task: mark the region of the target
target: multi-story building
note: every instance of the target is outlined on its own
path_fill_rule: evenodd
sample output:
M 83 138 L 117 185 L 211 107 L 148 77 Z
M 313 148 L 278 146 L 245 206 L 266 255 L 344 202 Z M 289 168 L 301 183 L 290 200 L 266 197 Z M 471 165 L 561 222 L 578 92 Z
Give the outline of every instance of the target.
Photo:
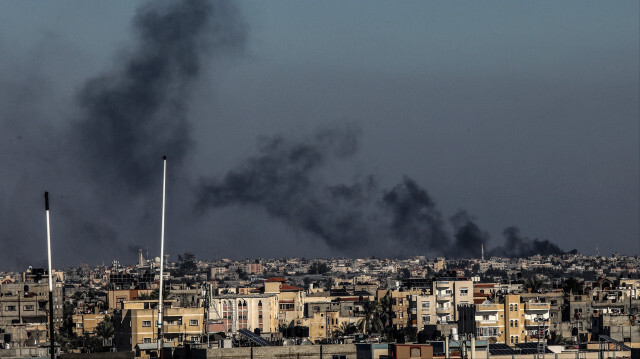
M 73 325 L 72 329 L 72 333 L 76 334 L 79 337 L 86 335 L 90 336 L 96 334 L 96 329 L 99 323 L 105 320 L 105 314 L 72 314 L 72 321 Z
M 49 303 L 49 288 L 48 283 L 7 283 L 0 286 L 0 325 L 23 324 L 39 324 L 48 325 L 50 308 Z M 62 326 L 63 318 L 63 300 L 61 283 L 57 283 L 53 288 L 53 305 L 54 325 L 57 329 Z
M 476 304 L 476 338 L 481 339 L 495 338 L 499 342 L 513 345 L 524 342 L 537 341 L 539 336 L 544 339 L 548 334 L 550 304 L 537 302 L 521 302 L 520 295 L 514 294 L 503 295 L 499 303 L 494 303 L 487 301 L 481 304 Z
M 242 295 L 230 294 L 212 297 L 210 300 L 209 312 L 210 332 L 216 332 L 223 331 L 229 333 L 235 333 L 240 329 L 247 329 L 253 331 L 257 329 L 265 333 L 274 333 L 278 331 L 278 295 L 274 293 L 265 293 L 263 294 L 246 294 Z
M 473 304 L 473 282 L 465 278 L 457 277 L 441 277 L 439 278 L 434 278 L 432 286 L 432 292 L 436 298 L 436 315 L 438 323 L 445 323 L 458 320 L 457 306 L 461 304 Z
M 124 301 L 122 309 L 114 311 L 113 321 L 115 329 L 114 344 L 119 351 L 133 351 L 137 344 L 150 343 L 155 343 L 158 339 L 157 335 L 158 331 L 157 321 L 158 317 L 157 301 L 151 300 L 141 300 L 137 301 Z M 163 339 L 166 345 L 175 347 L 186 342 L 200 342 L 203 335 L 204 308 L 181 308 L 175 306 L 176 301 L 165 301 L 163 307 Z

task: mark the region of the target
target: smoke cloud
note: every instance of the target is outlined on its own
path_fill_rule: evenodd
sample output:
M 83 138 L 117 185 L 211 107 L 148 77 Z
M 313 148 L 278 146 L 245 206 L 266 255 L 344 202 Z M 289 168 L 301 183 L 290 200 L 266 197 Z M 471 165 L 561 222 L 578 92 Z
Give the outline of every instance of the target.
M 368 176 L 365 180 L 344 184 L 327 184 L 321 177 L 322 168 L 332 161 L 348 158 L 356 154 L 360 131 L 351 126 L 329 130 L 323 130 L 308 138 L 296 141 L 279 136 L 263 138 L 258 154 L 247 159 L 220 179 L 203 179 L 196 196 L 199 200 L 197 207 L 198 212 L 232 206 L 245 206 L 261 209 L 270 215 L 321 240 L 338 253 L 361 254 L 383 251 L 387 255 L 408 255 L 418 253 L 464 257 L 480 257 L 481 243 L 487 244 L 489 237 L 464 210 L 449 218 L 454 232 L 452 237 L 432 197 L 412 179 L 405 176 L 401 182 L 388 190 L 380 189 L 374 176 Z M 493 251 L 509 257 L 530 256 L 536 254 L 560 254 L 564 252 L 551 242 L 525 239 L 509 235 L 505 248 Z
M 211 3 L 204 0 L 173 2 L 163 6 L 154 4 L 144 7 L 133 20 L 138 37 L 138 47 L 124 61 L 120 68 L 115 71 L 88 81 L 81 91 L 79 103 L 84 115 L 76 127 L 75 137 L 79 152 L 85 155 L 85 164 L 95 179 L 121 185 L 131 193 L 139 193 L 157 181 L 157 159 L 164 154 L 169 155 L 173 166 L 179 165 L 192 145 L 189 122 L 187 116 L 187 103 L 190 87 L 200 74 L 202 58 L 212 46 L 217 51 L 229 51 L 243 45 L 244 36 L 243 28 L 234 16 L 234 9 L 226 2 Z
M 205 64 L 213 64 L 218 57 L 241 52 L 246 38 L 246 29 L 234 4 L 227 1 L 190 0 L 186 1 L 153 1 L 139 8 L 133 20 L 135 42 L 131 48 L 124 49 L 113 69 L 87 81 L 80 88 L 74 106 L 62 115 L 50 112 L 54 105 L 45 102 L 52 96 L 41 74 L 31 69 L 15 72 L 3 71 L 0 80 L 0 94 L 4 94 L 0 114 L 4 132 L 0 134 L 3 163 L 7 163 L 10 176 L 0 184 L 3 195 L 0 220 L 0 244 L 6 249 L 0 255 L 0 261 L 5 268 L 21 269 L 43 257 L 44 227 L 36 226 L 40 223 L 42 191 L 49 190 L 52 195 L 52 235 L 54 266 L 87 258 L 135 258 L 139 244 L 146 243 L 159 232 L 159 211 L 161 171 L 161 156 L 167 155 L 174 170 L 183 164 L 193 145 L 188 107 L 193 87 L 201 76 Z M 189 193 L 188 179 L 184 179 L 187 188 L 175 190 L 185 196 Z
M 530 239 L 520 235 L 520 231 L 516 226 L 512 226 L 505 229 L 503 233 L 506 240 L 504 245 L 494 249 L 489 253 L 493 256 L 512 257 L 519 258 L 528 257 L 539 254 L 540 255 L 560 255 L 570 253 L 574 254 L 578 251 L 574 249 L 568 252 L 563 251 L 560 247 L 548 240 Z

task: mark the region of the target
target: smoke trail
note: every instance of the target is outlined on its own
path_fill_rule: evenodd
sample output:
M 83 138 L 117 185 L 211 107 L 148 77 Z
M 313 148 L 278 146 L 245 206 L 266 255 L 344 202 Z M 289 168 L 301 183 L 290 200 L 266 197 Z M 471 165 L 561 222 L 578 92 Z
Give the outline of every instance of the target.
M 304 230 L 322 239 L 331 246 L 347 250 L 353 250 L 365 242 L 370 235 L 370 229 L 361 208 L 369 201 L 368 191 L 375 185 L 371 180 L 350 185 L 327 186 L 313 177 L 328 160 L 346 158 L 355 153 L 359 130 L 353 126 L 342 130 L 324 130 L 301 142 L 290 141 L 281 137 L 264 138 L 259 155 L 249 159 L 237 168 L 229 172 L 221 181 L 213 180 L 205 181 L 199 191 L 199 210 L 209 207 L 217 208 L 233 205 L 255 206 L 262 208 L 272 216 L 283 220 L 291 226 Z
M 187 116 L 186 106 L 190 87 L 200 74 L 202 57 L 208 50 L 225 51 L 242 46 L 244 39 L 244 29 L 236 17 L 234 8 L 225 1 L 190 0 L 174 2 L 161 6 L 154 4 L 142 8 L 135 17 L 134 22 L 139 44 L 118 70 L 88 81 L 81 92 L 79 102 L 84 114 L 76 129 L 75 137 L 80 153 L 84 154 L 90 173 L 98 180 L 106 179 L 125 186 L 130 192 L 140 192 L 156 181 L 157 176 L 152 176 L 156 167 L 156 159 L 165 154 L 169 155 L 174 165 L 179 164 L 191 146 L 190 126 Z
M 382 199 L 383 206 L 391 215 L 391 232 L 396 240 L 415 249 L 428 250 L 436 250 L 441 253 L 445 251 L 449 242 L 440 213 L 436 208 L 435 203 L 424 189 L 420 188 L 415 182 L 406 176 L 402 182 L 386 193 Z
M 465 211 L 460 211 L 449 219 L 453 229 L 453 241 L 434 201 L 428 193 L 413 180 L 405 176 L 401 182 L 389 190 L 380 190 L 373 176 L 348 184 L 327 185 L 323 181 L 319 171 L 333 160 L 346 158 L 354 154 L 357 148 L 359 131 L 352 126 L 322 131 L 302 141 L 294 141 L 278 136 L 262 139 L 263 143 L 257 155 L 248 159 L 226 174 L 221 180 L 213 179 L 203 180 L 196 194 L 199 201 L 196 207 L 199 212 L 212 208 L 223 208 L 229 206 L 248 206 L 263 209 L 271 216 L 321 239 L 331 248 L 341 253 L 349 254 L 382 252 L 386 255 L 425 253 L 453 257 L 480 257 L 481 244 L 489 242 L 489 235 L 481 229 Z M 548 241 L 522 239 L 512 230 L 507 229 L 507 245 L 493 251 L 507 257 L 529 256 L 535 254 L 557 254 L 564 253 L 554 244 Z
M 34 224 L 34 213 L 39 213 L 41 190 L 46 189 L 56 196 L 53 205 L 53 228 L 55 265 L 75 262 L 77 258 L 110 259 L 119 256 L 134 258 L 135 253 L 119 250 L 157 233 L 159 217 L 149 211 L 154 197 L 147 192 L 159 188 L 159 162 L 162 155 L 168 155 L 175 170 L 192 148 L 191 127 L 187 109 L 193 86 L 201 76 L 205 64 L 215 63 L 219 57 L 242 50 L 245 40 L 245 27 L 233 3 L 228 1 L 189 0 L 185 1 L 153 1 L 138 10 L 133 21 L 135 44 L 120 57 L 112 70 L 87 81 L 80 89 L 75 108 L 65 111 L 63 115 L 53 113 L 54 106 L 46 102 L 46 108 L 40 109 L 41 101 L 55 102 L 38 70 L 37 65 L 23 65 L 2 72 L 0 79 L 1 106 L 0 119 L 5 131 L 0 134 L 2 152 L 0 161 L 8 163 L 6 180 L 0 185 L 3 199 L 0 209 L 0 226 L 9 232 L 0 234 L 0 244 L 11 250 L 0 253 L 0 263 L 7 266 L 28 264 L 25 258 L 37 258 L 42 229 Z
M 461 210 L 449 219 L 454 231 L 454 242 L 449 252 L 449 256 L 457 257 L 478 258 L 481 256 L 481 245 L 484 244 L 485 249 L 490 238 L 488 233 L 482 231 L 479 226 L 475 223 L 473 218 L 465 211 Z
M 578 251 L 574 249 L 568 252 L 566 252 L 556 245 L 548 240 L 531 239 L 521 236 L 519 228 L 512 226 L 505 229 L 503 233 L 506 240 L 504 245 L 496 248 L 490 252 L 490 256 L 497 256 L 517 258 L 521 258 L 528 257 L 539 254 L 544 256 L 549 255 L 560 255 L 570 253 L 574 254 Z

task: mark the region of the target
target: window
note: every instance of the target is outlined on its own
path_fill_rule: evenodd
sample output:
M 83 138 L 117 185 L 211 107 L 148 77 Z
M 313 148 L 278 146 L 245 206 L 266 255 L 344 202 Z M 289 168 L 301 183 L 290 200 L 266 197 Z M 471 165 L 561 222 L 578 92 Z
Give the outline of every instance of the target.
M 83 323 L 77 323 L 76 326 L 76 328 L 81 329 L 83 328 Z
M 151 327 L 151 321 L 143 321 L 142 323 L 142 327 Z
M 151 338 L 143 338 L 143 343 L 151 343 Z
M 463 296 L 468 296 L 468 288 L 461 288 L 460 291 L 460 295 Z
M 518 311 L 518 304 L 514 304 L 514 311 Z
M 430 316 L 428 315 L 424 315 L 423 314 L 422 319 L 423 324 L 426 324 L 430 322 Z
M 198 343 L 199 341 L 199 337 L 197 336 L 191 336 L 191 341 Z
M 518 327 L 518 320 L 515 320 L 514 322 L 514 326 L 517 327 Z
M 14 311 L 18 310 L 16 308 L 16 306 L 10 305 L 12 306 L 7 306 L 5 307 L 5 311 Z
M 430 306 L 430 302 L 422 302 L 422 308 L 424 309 L 428 309 Z
M 486 321 L 490 320 L 490 316 L 488 315 L 483 315 L 482 318 L 482 320 Z
M 513 304 L 510 304 L 509 306 L 509 310 L 512 311 L 513 311 Z
M 189 325 L 192 326 L 197 326 L 198 324 L 198 320 L 196 319 L 191 319 L 193 320 L 189 320 Z
M 34 305 L 24 305 L 23 308 L 24 311 L 34 311 Z

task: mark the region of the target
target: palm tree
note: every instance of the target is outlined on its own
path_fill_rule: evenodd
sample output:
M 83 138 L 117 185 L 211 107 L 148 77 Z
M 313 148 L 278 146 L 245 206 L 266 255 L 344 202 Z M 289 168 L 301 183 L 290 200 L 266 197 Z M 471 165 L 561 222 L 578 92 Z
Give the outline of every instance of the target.
M 343 322 L 338 328 L 333 331 L 333 337 L 340 337 L 356 333 L 358 329 L 355 324 L 346 322 Z
M 111 319 L 111 317 L 107 316 L 105 316 L 105 320 L 99 323 L 96 328 L 96 333 L 99 337 L 103 339 L 103 343 L 104 342 L 108 340 L 114 336 L 115 330 L 114 325 Z
M 523 287 L 530 292 L 538 292 L 542 287 L 544 283 L 544 281 L 537 275 L 533 275 L 533 276 L 524 282 Z
M 380 304 L 376 301 L 367 301 L 363 303 L 364 316 L 358 323 L 359 328 L 362 332 L 367 334 L 371 332 L 380 327 L 379 322 L 378 324 L 379 318 L 378 313 L 380 309 Z

